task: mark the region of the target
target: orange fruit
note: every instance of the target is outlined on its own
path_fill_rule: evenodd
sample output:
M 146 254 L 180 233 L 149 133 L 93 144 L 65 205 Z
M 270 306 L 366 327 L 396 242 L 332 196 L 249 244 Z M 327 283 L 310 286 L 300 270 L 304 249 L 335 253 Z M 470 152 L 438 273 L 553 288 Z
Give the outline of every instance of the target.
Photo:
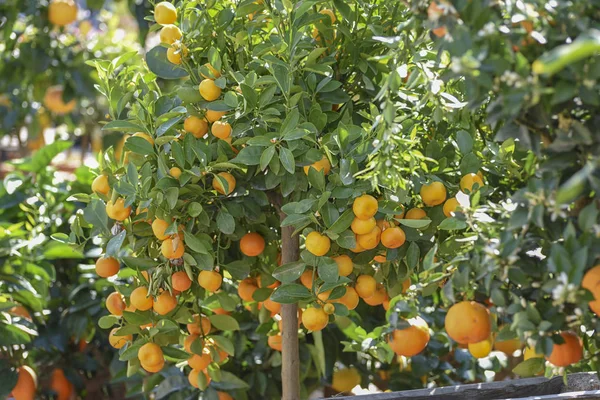
M 379 245 L 381 238 L 381 229 L 375 225 L 375 228 L 370 232 L 366 234 L 361 235 L 357 235 L 357 242 L 363 249 L 368 250 L 373 249 Z
M 121 316 L 126 307 L 126 305 L 121 294 L 117 292 L 112 292 L 106 299 L 106 307 L 110 314 L 118 316 Z
M 234 176 L 226 172 L 222 172 L 217 175 L 224 179 L 227 183 L 227 192 L 221 182 L 215 177 L 212 184 L 213 188 L 219 193 L 223 195 L 227 195 L 231 194 L 234 190 L 236 186 L 236 180 Z
M 331 387 L 337 392 L 342 393 L 348 393 L 352 391 L 355 387 L 361 384 L 361 376 L 356 368 L 345 368 L 333 372 L 332 381 Z
M 8 310 L 8 313 L 13 315 L 14 316 L 18 316 L 22 318 L 27 320 L 32 321 L 32 317 L 28 310 L 23 306 L 19 305 L 17 305 Z
M 308 234 L 305 239 L 305 245 L 306 249 L 311 253 L 316 256 L 324 256 L 330 249 L 331 242 L 328 236 L 323 235 L 316 231 L 313 231 Z
M 427 206 L 432 207 L 443 203 L 446 199 L 447 194 L 445 186 L 440 181 L 435 181 L 421 186 L 420 195 L 424 204 Z
M 129 217 L 131 213 L 131 206 L 125 207 L 125 200 L 122 198 L 118 198 L 115 202 L 109 201 L 106 205 L 106 212 L 108 217 L 116 221 L 123 221 Z
M 221 88 L 218 87 L 212 79 L 205 79 L 200 82 L 199 89 L 200 95 L 207 101 L 213 101 L 217 99 L 221 96 Z
M 334 11 L 333 11 L 330 9 L 324 9 L 319 12 L 330 17 L 331 21 L 332 24 L 336 22 L 336 17 Z
M 251 232 L 244 235 L 240 241 L 240 250 L 244 255 L 252 257 L 262 254 L 265 248 L 265 241 L 263 237 L 259 234 L 255 232 Z
M 12 397 L 16 400 L 34 400 L 37 386 L 37 378 L 35 373 L 30 367 L 26 366 L 18 367 L 18 377 L 17 382 L 15 386 L 12 390 L 9 398 Z
M 102 257 L 97 260 L 95 264 L 95 268 L 97 275 L 103 278 L 108 278 L 113 276 L 118 273 L 120 268 L 120 264 L 118 260 L 112 257 Z
M 198 370 L 202 370 L 206 369 L 211 362 L 212 358 L 207 348 L 205 348 L 202 355 L 194 354 L 188 359 L 188 365 L 192 368 Z
M 367 234 L 371 232 L 377 226 L 377 221 L 372 217 L 366 220 L 360 219 L 355 217 L 351 224 L 351 229 L 355 234 L 360 235 Z M 380 229 L 384 229 L 381 226 Z
M 160 32 L 160 41 L 165 44 L 170 45 L 181 39 L 183 35 L 180 29 L 176 26 L 172 24 L 164 25 Z
M 559 333 L 564 341 L 563 345 L 554 343 L 551 355 L 546 357 L 546 360 L 557 367 L 565 367 L 580 361 L 583 356 L 583 349 L 581 341 L 577 335 L 573 332 L 567 331 Z
M 523 356 L 525 361 L 532 358 L 543 358 L 545 355 L 542 353 L 537 353 L 535 349 L 528 346 L 524 349 Z
M 245 278 L 239 283 L 238 288 L 238 294 L 241 299 L 248 302 L 254 301 L 253 296 L 254 292 L 258 289 L 255 279 L 251 278 Z
M 230 124 L 226 122 L 221 121 L 217 121 L 212 124 L 211 129 L 211 133 L 216 137 L 221 139 L 225 139 L 231 136 L 232 129 Z
M 354 213 L 356 217 L 363 220 L 367 220 L 375 216 L 378 210 L 378 204 L 377 199 L 370 195 L 365 194 L 354 199 L 352 208 Z
M 382 232 L 389 228 L 393 226 L 391 222 L 390 224 L 390 221 L 386 221 L 386 220 L 381 219 L 376 221 L 376 226 L 380 228 Z
M 276 287 L 280 286 L 281 283 L 279 281 L 275 281 L 275 282 L 265 287 L 272 289 L 275 289 Z M 261 281 L 261 276 L 256 276 L 257 286 L 260 288 L 264 287 Z
M 198 377 L 200 373 L 204 374 L 207 385 L 210 383 L 211 379 L 206 371 L 203 371 L 192 369 L 188 376 L 188 380 L 191 385 L 196 388 L 199 388 L 198 381 Z
M 199 338 L 200 336 L 196 334 L 189 334 L 184 340 L 184 348 L 188 353 L 192 353 L 191 346 L 195 340 Z M 202 345 L 204 345 L 204 341 L 201 339 L 200 338 Z
M 177 19 L 177 11 L 174 5 L 167 1 L 163 1 L 156 4 L 154 10 L 154 17 L 157 24 L 164 25 L 174 24 Z
M 216 292 L 221 286 L 223 277 L 218 272 L 214 271 L 206 271 L 204 270 L 199 273 L 198 280 L 199 285 L 209 292 Z
M 156 144 L 155 143 L 153 138 L 148 134 L 144 132 L 138 132 L 134 134 L 133 133 L 133 137 L 138 137 L 143 139 L 147 141 L 152 145 Z
M 55 400 L 68 400 L 72 397 L 74 390 L 73 384 L 69 381 L 65 375 L 63 370 L 59 368 L 53 370 L 50 381 L 50 389 L 55 392 L 56 395 Z
M 356 281 L 355 289 L 359 296 L 364 299 L 373 296 L 375 293 L 377 285 L 376 280 L 372 276 L 368 275 L 359 275 Z
M 52 25 L 63 26 L 70 24 L 76 20 L 78 11 L 77 3 L 73 0 L 51 0 L 48 6 L 48 19 Z
M 406 237 L 404 231 L 399 227 L 393 227 L 385 230 L 381 235 L 381 242 L 383 246 L 390 249 L 394 249 L 400 247 L 405 243 Z
M 183 242 L 180 237 L 176 236 L 175 238 L 168 238 L 163 241 L 161 247 L 161 254 L 168 259 L 177 259 L 182 257 L 185 251 L 185 246 Z
M 113 348 L 118 349 L 119 349 L 125 346 L 128 342 L 132 342 L 133 341 L 133 337 L 131 334 L 122 336 L 116 336 L 115 333 L 118 329 L 119 328 L 113 328 L 109 334 L 109 343 Z
M 306 175 L 308 176 L 310 168 L 312 168 L 316 170 L 317 171 L 323 171 L 324 175 L 326 175 L 330 172 L 331 168 L 331 164 L 326 156 L 323 156 L 321 160 L 314 163 L 308 166 L 304 166 L 303 169 Z
M 132 291 L 130 298 L 130 304 L 136 309 L 141 311 L 145 311 L 151 309 L 154 302 L 153 297 L 149 296 L 148 289 L 144 286 L 140 286 Z
M 45 93 L 43 100 L 44 105 L 47 109 L 56 114 L 61 115 L 67 114 L 71 112 L 75 109 L 76 105 L 76 100 L 72 99 L 67 103 L 64 102 L 63 97 L 64 89 L 60 86 L 54 86 L 48 88 Z
M 468 349 L 470 353 L 474 358 L 478 359 L 487 357 L 490 353 L 493 345 L 493 341 L 490 336 L 482 341 L 475 343 L 468 343 Z
M 169 227 L 170 223 L 166 221 L 156 218 L 152 223 L 151 227 L 154 234 L 156 238 L 160 240 L 164 240 L 168 238 L 170 236 L 165 234 L 166 229 Z
M 212 123 L 222 118 L 226 113 L 225 111 L 206 110 L 205 117 L 208 122 Z
M 516 352 L 515 351 L 519 350 L 524 346 L 518 338 L 511 339 L 502 341 L 496 341 L 494 344 L 494 349 L 502 352 L 509 356 Z
M 281 334 L 276 334 L 278 335 L 270 336 L 268 338 L 268 346 L 275 350 L 282 352 L 282 338 Z
M 339 256 L 333 257 L 333 259 L 336 263 L 338 268 L 338 272 L 340 276 L 346 276 L 350 275 L 353 271 L 353 262 L 351 258 L 349 256 L 345 255 L 341 255 Z
M 139 350 L 138 354 L 138 358 L 142 367 L 149 372 L 157 372 L 157 367 L 159 371 L 164 364 L 164 357 L 163 352 L 160 346 L 152 342 L 148 342 L 142 346 Z
M 323 309 L 327 315 L 330 315 L 335 313 L 335 307 L 333 304 L 329 303 L 326 303 L 328 304 L 324 304 Z
M 426 212 L 423 210 L 419 208 L 413 208 L 409 210 L 408 210 L 405 215 L 405 219 L 415 219 L 413 220 L 423 219 L 427 217 Z
M 98 194 L 108 195 L 110 188 L 109 184 L 108 179 L 105 175 L 98 175 L 94 180 L 91 187 L 92 191 Z
M 169 313 L 175 309 L 177 305 L 177 301 L 176 297 L 165 290 L 157 296 L 156 300 L 154 300 L 153 305 L 153 309 L 157 314 L 161 315 L 165 315 Z
M 228 393 L 224 392 L 217 391 L 218 397 L 218 399 L 221 400 L 233 400 L 233 398 Z
M 185 271 L 179 271 L 172 274 L 171 279 L 173 289 L 182 292 L 188 290 L 191 286 L 192 282 Z
M 167 60 L 173 64 L 178 65 L 182 64 L 182 57 L 187 57 L 189 52 L 186 46 L 175 44 L 167 49 Z
M 193 316 L 193 322 L 188 324 L 187 325 L 188 332 L 193 335 L 206 335 L 211 331 L 212 325 L 209 318 L 197 314 Z
M 410 287 L 411 285 L 411 281 L 410 277 L 407 277 L 402 283 L 402 293 L 406 293 Z
M 310 290 L 312 290 L 313 282 L 313 270 L 308 269 L 304 271 L 300 277 L 300 280 L 302 284 L 303 285 Z M 315 279 L 317 278 L 317 274 L 315 270 L 314 275 L 315 273 Z
M 207 63 L 203 65 L 205 66 L 209 69 L 212 74 L 214 78 L 211 77 L 203 74 L 201 72 L 201 76 L 206 79 L 215 79 L 221 77 L 221 73 L 213 67 L 210 63 Z
M 326 327 L 329 321 L 329 317 L 322 308 L 316 308 L 312 307 L 305 310 L 302 315 L 302 322 L 306 328 L 310 331 L 319 331 Z
M 382 263 L 387 262 L 387 258 L 386 254 L 379 254 L 374 256 L 373 260 L 378 263 Z
M 444 205 L 443 206 L 443 212 L 446 217 L 451 217 L 453 212 L 455 212 L 459 209 L 460 205 L 458 201 L 455 197 L 454 197 L 445 201 Z
M 440 26 L 440 27 L 431 30 L 436 37 L 444 37 L 447 33 L 447 28 L 444 26 Z
M 491 328 L 491 324 L 489 310 L 482 305 L 473 301 L 462 301 L 454 305 L 449 309 L 445 319 L 445 328 L 449 337 L 460 344 L 468 344 L 481 342 L 490 336 Z
M 355 247 L 350 249 L 351 251 L 355 253 L 359 253 L 364 251 L 367 250 L 363 248 L 358 241 L 358 235 L 355 235 L 356 245 Z
M 460 187 L 463 192 L 468 193 L 472 192 L 476 183 L 479 189 L 484 186 L 482 178 L 478 174 L 470 173 L 463 176 L 460 181 Z
M 582 280 L 581 286 L 591 292 L 594 296 L 594 300 L 588 303 L 590 308 L 596 315 L 600 315 L 600 265 L 596 265 L 586 272 Z
M 184 122 L 184 127 L 185 131 L 191 133 L 194 137 L 199 139 L 203 137 L 208 131 L 208 123 L 206 120 L 199 118 L 195 116 L 189 116 Z
M 373 295 L 369 297 L 363 299 L 368 305 L 373 306 L 377 306 L 383 304 L 383 303 L 388 297 L 387 292 L 385 288 L 382 284 L 377 284 L 376 289 Z
M 281 304 L 271 300 L 270 297 L 263 302 L 263 306 L 273 314 L 276 314 L 280 312 L 281 308 Z
M 424 350 L 430 339 L 429 328 L 426 322 L 421 317 L 416 317 L 407 321 L 410 325 L 408 328 L 395 330 L 392 335 L 389 341 L 389 344 L 392 350 L 398 355 L 409 357 L 415 356 Z

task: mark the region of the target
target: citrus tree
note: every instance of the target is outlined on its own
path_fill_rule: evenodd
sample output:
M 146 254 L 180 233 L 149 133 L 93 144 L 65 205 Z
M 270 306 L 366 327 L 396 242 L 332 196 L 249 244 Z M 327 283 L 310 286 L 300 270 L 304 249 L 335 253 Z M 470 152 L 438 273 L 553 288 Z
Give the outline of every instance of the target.
M 104 155 L 88 206 L 75 222 L 91 231 L 73 230 L 81 244 L 100 238 L 104 252 L 95 265 L 98 275 L 111 278 L 116 290 L 105 304 L 112 315 L 99 320 L 131 373 L 150 372 L 145 388 L 162 397 L 178 389 L 178 396 L 199 387 L 207 398 L 301 398 L 325 376 L 336 392 L 348 392 L 356 383 L 389 379 L 390 366 L 413 369 L 401 387 L 436 384 L 485 379 L 483 371 L 506 369 L 506 358 L 488 357 L 492 349 L 510 356 L 523 349 L 525 361 L 514 371 L 523 376 L 564 367 L 594 369 L 595 342 L 589 335 L 596 323 L 586 306 L 597 286 L 593 266 L 597 209 L 591 193 L 596 166 L 592 81 L 586 80 L 597 60 L 593 5 L 575 2 L 559 12 L 538 3 L 514 7 L 476 2 L 349 2 L 287 1 L 197 2 L 156 3 L 153 17 L 162 44 L 146 54 L 147 71 L 96 61 L 101 90 L 115 106 L 105 130 L 131 133 L 119 158 L 111 149 Z M 163 368 L 170 361 L 188 376 L 188 390 L 182 377 Z M 163 93 L 159 79 L 180 81 L 177 89 Z M 576 151 L 563 140 L 574 135 L 581 138 Z M 331 373 L 336 360 L 353 367 Z M 585 102 L 570 87 L 578 83 Z M 555 147 L 548 145 L 554 137 L 564 137 Z M 527 47 L 533 39 L 546 46 Z

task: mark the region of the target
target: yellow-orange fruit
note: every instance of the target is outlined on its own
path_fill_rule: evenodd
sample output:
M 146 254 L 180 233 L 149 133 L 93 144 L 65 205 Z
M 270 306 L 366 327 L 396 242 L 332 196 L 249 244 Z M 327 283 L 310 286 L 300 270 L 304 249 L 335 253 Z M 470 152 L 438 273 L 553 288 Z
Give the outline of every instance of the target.
M 405 219 L 415 219 L 413 220 L 423 219 L 427 217 L 426 212 L 423 210 L 419 208 L 413 208 L 408 211 L 407 211 L 405 215 Z
M 308 330 L 313 331 L 319 331 L 326 327 L 329 321 L 329 317 L 322 308 L 308 308 L 303 312 L 302 317 L 302 323 Z
M 378 284 L 375 291 L 373 295 L 369 297 L 362 299 L 366 302 L 365 303 L 371 306 L 377 306 L 383 304 L 387 297 L 387 292 L 384 286 L 380 284 Z
M 397 227 L 392 227 L 382 232 L 381 237 L 381 244 L 387 248 L 393 249 L 401 247 L 405 243 L 406 239 L 405 233 L 401 228 Z
M 326 175 L 330 172 L 331 168 L 331 164 L 326 156 L 323 156 L 321 160 L 314 163 L 308 166 L 304 166 L 303 169 L 307 177 L 311 168 L 315 169 L 317 171 L 323 171 L 324 175 Z
M 168 238 L 163 241 L 161 247 L 161 252 L 163 256 L 169 259 L 177 259 L 182 257 L 185 251 L 185 246 L 183 242 L 180 238 L 176 236 L 175 238 Z
M 206 120 L 199 118 L 195 116 L 189 116 L 184 122 L 184 127 L 185 131 L 190 133 L 196 138 L 202 138 L 208 131 L 208 123 Z
M 110 192 L 110 188 L 109 184 L 108 179 L 105 175 L 98 175 L 94 180 L 91 187 L 92 191 L 98 194 L 102 194 L 106 196 Z
M 95 266 L 95 270 L 98 276 L 104 278 L 108 278 L 113 276 L 118 273 L 120 268 L 120 264 L 118 260 L 112 257 L 101 257 L 96 261 Z
M 457 210 L 460 206 L 458 200 L 454 197 L 445 201 L 445 202 L 443 206 L 443 212 L 446 217 L 451 217 L 453 212 L 457 211 Z
M 177 11 L 174 5 L 167 1 L 163 1 L 156 4 L 154 10 L 154 17 L 157 24 L 164 25 L 174 24 L 177 19 Z
M 354 288 L 350 287 L 346 287 L 345 294 L 341 297 L 330 301 L 334 303 L 339 303 L 344 305 L 350 310 L 355 309 L 358 305 L 360 299 L 358 294 Z
M 214 271 L 201 271 L 198 277 L 198 281 L 199 285 L 209 292 L 214 292 L 218 290 L 221 286 L 222 282 L 222 276 L 218 272 Z
M 172 274 L 171 279 L 173 289 L 182 292 L 188 290 L 191 286 L 192 282 L 185 271 L 179 271 Z
M 181 31 L 177 26 L 170 24 L 164 25 L 160 32 L 160 41 L 165 44 L 170 45 L 181 39 L 183 35 Z
M 395 353 L 402 356 L 409 357 L 415 356 L 424 350 L 430 339 L 429 328 L 426 322 L 421 317 L 417 317 L 406 321 L 411 325 L 408 328 L 394 331 L 389 342 L 390 346 Z
M 238 286 L 238 294 L 241 299 L 248 302 L 254 301 L 252 297 L 254 293 L 258 288 L 256 281 L 252 278 L 246 278 L 240 282 Z
M 360 275 L 356 281 L 355 289 L 359 296 L 364 299 L 373 296 L 375 293 L 377 284 L 375 279 L 371 276 L 367 275 Z
M 480 304 L 472 301 L 462 301 L 452 306 L 448 311 L 445 321 L 445 328 L 448 336 L 458 343 L 463 344 L 477 343 L 489 338 L 491 331 L 491 322 L 489 312 L 487 308 Z
M 128 335 L 116 336 L 115 333 L 118 329 L 119 328 L 113 328 L 109 334 L 109 344 L 114 348 L 119 349 L 125 346 L 128 342 L 132 342 L 134 337 L 130 334 Z
M 18 367 L 18 375 L 17 382 L 15 386 L 12 390 L 9 399 L 11 396 L 16 400 L 34 400 L 37 386 L 37 378 L 35 373 L 30 367 L 26 366 Z
M 222 172 L 217 175 L 224 179 L 227 183 L 227 192 L 225 189 L 223 184 L 215 177 L 212 184 L 213 188 L 219 193 L 224 195 L 228 195 L 232 193 L 236 186 L 236 180 L 234 176 L 226 172 Z
M 268 345 L 273 349 L 281 352 L 282 350 L 282 338 L 281 334 L 277 334 L 279 335 L 269 336 L 268 339 Z
M 331 243 L 329 237 L 323 235 L 316 231 L 313 231 L 308 234 L 305 239 L 305 245 L 306 249 L 311 253 L 316 256 L 324 256 L 329 251 Z
M 594 300 L 588 303 L 590 308 L 596 315 L 600 315 L 600 265 L 597 265 L 592 268 L 586 272 L 582 280 L 581 286 L 591 292 L 594 296 Z
M 367 220 L 375 216 L 378 210 L 378 204 L 377 199 L 370 195 L 365 194 L 358 197 L 354 200 L 352 208 L 354 213 L 356 217 L 363 220 Z
M 74 390 L 73 384 L 69 381 L 65 375 L 63 370 L 59 368 L 53 370 L 50 381 L 50 388 L 56 395 L 55 400 L 70 400 L 73 394 Z
M 217 121 L 212 124 L 211 129 L 211 133 L 216 137 L 221 139 L 225 139 L 231 136 L 232 129 L 230 124 L 226 122 L 221 121 Z
M 205 117 L 208 122 L 212 123 L 222 118 L 226 113 L 225 111 L 206 110 Z
M 118 316 L 121 316 L 126 307 L 126 305 L 121 294 L 117 292 L 112 292 L 106 299 L 106 307 L 110 314 Z
M 421 187 L 420 194 L 424 204 L 431 207 L 441 204 L 446 200 L 447 192 L 445 187 L 442 183 L 438 181 L 434 181 Z
M 129 217 L 131 213 L 131 206 L 125 207 L 125 200 L 122 198 L 118 198 L 115 202 L 109 201 L 106 205 L 106 212 L 108 217 L 116 221 L 123 221 Z
M 175 296 L 171 294 L 167 291 L 163 291 L 156 299 L 153 303 L 153 309 L 157 314 L 161 315 L 165 315 L 169 313 L 175 309 L 177 305 L 177 300 Z
M 206 335 L 211 331 L 212 325 L 209 318 L 197 314 L 193 316 L 193 322 L 188 324 L 187 325 L 187 329 L 190 334 L 195 335 Z
M 55 114 L 60 115 L 68 114 L 74 110 L 76 106 L 76 102 L 75 99 L 71 99 L 69 102 L 65 103 L 63 97 L 64 89 L 60 86 L 54 86 L 48 88 L 45 93 L 43 100 L 44 106 L 50 111 Z
M 355 217 L 351 225 L 351 229 L 355 234 L 360 235 L 367 234 L 371 232 L 377 226 L 377 221 L 372 217 L 366 220 L 360 219 Z
M 54 25 L 60 26 L 64 26 L 70 24 L 76 20 L 78 11 L 77 3 L 73 0 L 51 0 L 48 6 L 48 18 L 50 22 Z
M 341 255 L 339 256 L 333 257 L 333 259 L 336 263 L 338 268 L 338 272 L 340 276 L 346 276 L 350 275 L 353 271 L 353 262 L 351 258 L 349 256 L 345 255 Z
M 199 85 L 199 91 L 201 96 L 207 101 L 213 101 L 217 99 L 221 96 L 221 88 L 218 87 L 212 79 L 204 79 Z
M 478 175 L 473 173 L 469 173 L 462 177 L 460 181 L 460 187 L 463 192 L 468 193 L 472 192 L 474 188 L 475 184 L 477 184 L 479 189 L 484 186 L 482 178 Z
M 141 311 L 145 311 L 151 309 L 154 303 L 153 298 L 149 295 L 148 290 L 145 286 L 140 286 L 132 291 L 130 298 L 130 304 L 136 309 Z

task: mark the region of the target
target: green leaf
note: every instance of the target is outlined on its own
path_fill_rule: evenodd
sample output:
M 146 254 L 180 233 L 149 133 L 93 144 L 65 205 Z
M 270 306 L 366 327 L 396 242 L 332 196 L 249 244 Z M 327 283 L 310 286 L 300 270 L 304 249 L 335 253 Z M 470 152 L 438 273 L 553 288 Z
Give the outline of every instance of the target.
M 177 361 L 180 361 L 187 360 L 190 356 L 186 351 L 172 347 L 168 346 L 164 346 L 163 345 L 162 350 L 165 356 Z
M 218 226 L 219 230 L 225 234 L 232 234 L 235 230 L 235 221 L 232 215 L 225 210 L 221 209 L 217 215 L 216 221 Z
M 355 217 L 354 213 L 351 209 L 347 209 L 331 226 L 327 231 L 337 234 L 341 234 L 342 232 L 347 230 L 351 225 Z
M 179 66 L 168 61 L 167 56 L 167 48 L 160 45 L 150 50 L 146 55 L 146 62 L 149 69 L 157 76 L 164 79 L 178 79 L 189 76 L 188 75 L 187 71 Z
M 536 74 L 542 74 L 551 76 L 568 66 L 576 63 L 579 61 L 592 56 L 596 53 L 600 51 L 600 31 L 595 30 L 591 30 L 582 34 L 571 43 L 555 47 L 551 50 L 545 53 L 532 64 L 532 71 Z
M 31 172 L 38 173 L 47 167 L 57 155 L 70 148 L 74 143 L 67 141 L 57 141 L 49 145 L 46 145 L 34 153 L 32 157 L 23 163 L 17 166 L 18 169 Z
M 543 371 L 545 367 L 545 359 L 542 357 L 534 357 L 520 363 L 512 370 L 514 373 L 522 377 L 532 377 L 537 375 Z
M 221 373 L 221 380 L 217 382 L 218 381 L 212 381 L 210 386 L 218 390 L 228 390 L 245 389 L 249 389 L 249 386 L 247 382 L 239 378 L 230 372 L 222 370 Z
M 128 267 L 134 269 L 147 270 L 156 267 L 158 264 L 158 262 L 154 260 L 146 258 L 138 257 L 127 256 L 120 259 Z
M 283 304 L 291 304 L 295 303 L 299 301 L 309 300 L 311 297 L 311 293 L 305 286 L 294 283 L 289 283 L 279 286 L 271 295 L 271 300 Z
M 109 241 L 106 248 L 106 256 L 111 256 L 116 257 L 121 248 L 125 238 L 127 231 L 123 229 L 120 233 L 112 237 Z
M 420 256 L 420 249 L 416 242 L 411 242 L 407 251 L 407 255 L 406 257 L 407 263 L 410 269 L 413 271 L 418 264 Z
M 304 271 L 306 267 L 306 263 L 299 261 L 288 263 L 275 269 L 272 275 L 274 278 L 283 283 L 290 283 L 296 280 L 301 276 Z
M 120 319 L 116 316 L 112 315 L 108 315 L 101 317 L 98 322 L 99 327 L 103 329 L 108 329 L 118 323 Z
M 288 113 L 281 127 L 281 136 L 285 136 L 286 133 L 294 129 L 295 129 L 298 124 L 300 115 L 298 110 L 299 109 L 295 108 L 293 110 Z
M 71 245 L 64 244 L 56 242 L 49 242 L 45 247 L 43 255 L 46 259 L 50 260 L 63 259 L 80 259 L 84 258 L 84 256 L 81 251 L 80 251 Z
M 195 236 L 187 231 L 184 231 L 184 235 L 185 243 L 190 249 L 198 253 L 203 254 L 209 254 L 209 250 L 204 242 L 199 237 Z
M 427 219 L 421 219 L 417 220 L 413 219 L 398 219 L 396 220 L 400 223 L 399 224 L 412 228 L 417 229 L 422 229 L 427 227 L 431 222 L 431 220 Z
M 125 149 L 129 150 L 135 153 L 143 155 L 147 155 L 154 154 L 154 148 L 151 143 L 143 138 L 139 137 L 134 137 L 132 136 L 127 139 L 125 143 Z
M 230 161 L 233 163 L 237 163 L 246 165 L 250 166 L 254 165 L 258 165 L 260 162 L 260 158 L 262 154 L 262 147 L 258 146 L 248 146 L 243 148 L 235 158 Z
M 463 130 L 461 130 L 457 132 L 457 137 L 456 139 L 460 150 L 462 154 L 465 154 L 470 153 L 473 147 L 473 140 L 470 134 Z
M 276 147 L 273 145 L 274 146 L 267 147 L 262 153 L 260 157 L 260 169 L 264 171 L 268 166 L 271 161 L 271 160 L 275 154 Z
M 216 336 L 211 336 L 211 339 L 213 339 L 217 346 L 231 356 L 235 356 L 235 349 L 234 345 L 231 340 L 223 336 L 215 335 Z
M 438 226 L 438 230 L 461 230 L 466 228 L 467 226 L 466 222 L 458 219 L 454 217 L 444 219 Z
M 318 274 L 321 279 L 326 283 L 333 283 L 337 282 L 339 278 L 339 274 L 337 264 L 334 260 L 328 257 L 318 257 Z
M 347 249 L 351 249 L 356 247 L 356 238 L 353 232 L 349 230 L 345 230 L 347 231 L 342 232 L 336 240 L 336 243 L 341 247 Z
M 105 131 L 133 132 L 145 132 L 146 130 L 144 127 L 129 121 L 121 120 L 114 120 L 103 126 L 102 130 Z
M 281 147 L 280 150 L 279 155 L 282 166 L 290 173 L 293 174 L 295 171 L 295 160 L 292 151 L 285 147 Z
M 200 203 L 196 202 L 193 202 L 188 205 L 188 215 L 190 215 L 192 217 L 196 217 L 202 213 L 203 209 L 202 205 Z
M 215 327 L 220 330 L 227 331 L 232 331 L 240 329 L 239 325 L 236 319 L 228 315 L 220 315 L 216 314 L 209 317 L 211 324 Z

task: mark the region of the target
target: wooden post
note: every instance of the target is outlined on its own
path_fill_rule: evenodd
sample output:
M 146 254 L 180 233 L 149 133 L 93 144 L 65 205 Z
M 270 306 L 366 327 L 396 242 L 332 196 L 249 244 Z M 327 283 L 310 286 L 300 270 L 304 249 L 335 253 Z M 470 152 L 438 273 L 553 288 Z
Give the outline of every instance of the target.
M 282 304 L 281 310 L 282 322 L 282 400 L 300 400 L 300 370 L 298 330 L 298 308 L 297 304 Z M 285 264 L 299 260 L 299 235 L 292 235 L 295 229 L 291 226 L 281 227 L 282 247 L 282 263 Z M 285 218 L 285 214 L 280 211 L 280 204 L 274 203 L 280 214 L 281 221 Z

